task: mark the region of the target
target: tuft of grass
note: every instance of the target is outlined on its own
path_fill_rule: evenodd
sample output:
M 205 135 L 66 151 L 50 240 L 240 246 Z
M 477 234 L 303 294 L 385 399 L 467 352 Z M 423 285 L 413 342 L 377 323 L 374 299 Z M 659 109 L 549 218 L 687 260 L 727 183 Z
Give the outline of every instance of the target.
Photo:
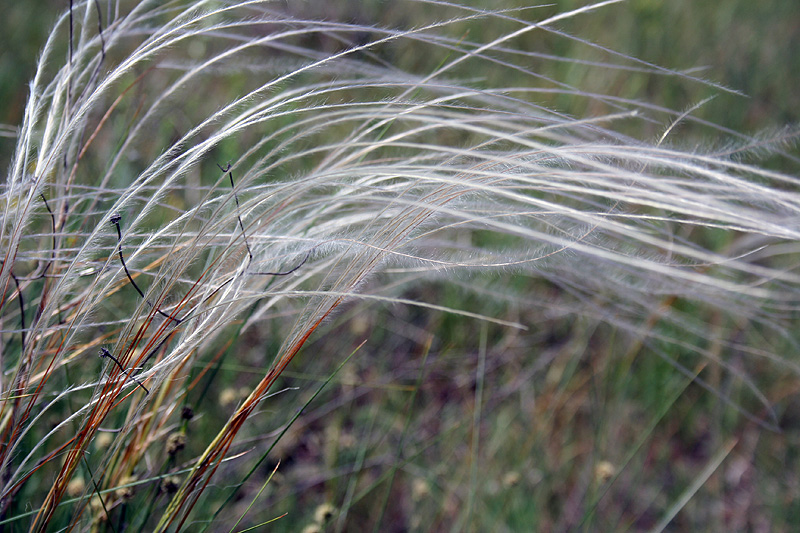
M 573 83 L 575 72 L 598 72 L 613 79 L 628 73 L 728 96 L 739 92 L 689 71 L 667 69 L 571 35 L 568 25 L 617 8 L 615 0 L 558 9 L 509 4 L 488 9 L 432 0 L 362 3 L 392 23 L 368 23 L 342 6 L 207 1 L 136 2 L 72 1 L 42 47 L 0 194 L 0 368 L 0 525 L 16 530 L 139 531 L 297 529 L 306 523 L 343 530 L 552 529 L 734 528 L 760 521 L 769 497 L 793 479 L 756 479 L 762 440 L 788 456 L 793 448 L 792 400 L 798 393 L 796 317 L 800 308 L 800 197 L 794 129 L 750 136 L 701 117 L 705 96 L 676 110 L 637 97 Z M 796 488 L 776 513 L 773 525 L 789 527 Z M 684 126 L 712 140 L 697 146 L 678 137 Z M 317 381 L 326 385 L 319 401 L 297 385 Z M 337 367 L 367 339 L 340 378 Z M 274 450 L 274 462 L 261 469 L 264 450 Z M 744 516 L 728 502 L 748 500 Z M 544 74 L 555 63 L 564 79 Z M 325 521 L 311 517 L 324 504 Z M 313 406 L 294 424 L 298 409 Z

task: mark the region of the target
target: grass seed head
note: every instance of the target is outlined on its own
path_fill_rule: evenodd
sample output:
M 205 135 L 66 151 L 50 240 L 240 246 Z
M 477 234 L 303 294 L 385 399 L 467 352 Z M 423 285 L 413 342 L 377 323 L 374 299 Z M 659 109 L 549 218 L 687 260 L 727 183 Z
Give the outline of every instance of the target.
M 174 432 L 169 435 L 167 439 L 166 447 L 166 451 L 169 456 L 172 457 L 185 448 L 186 442 L 186 433 L 181 431 L 177 432 Z

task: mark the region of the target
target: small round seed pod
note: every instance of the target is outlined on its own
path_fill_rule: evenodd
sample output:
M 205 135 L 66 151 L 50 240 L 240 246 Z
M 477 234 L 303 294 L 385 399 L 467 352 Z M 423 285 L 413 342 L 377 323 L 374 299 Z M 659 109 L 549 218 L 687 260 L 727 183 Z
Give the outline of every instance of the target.
M 173 456 L 184 448 L 186 443 L 186 434 L 183 432 L 177 432 L 173 433 L 168 437 L 166 447 L 166 451 L 169 456 Z

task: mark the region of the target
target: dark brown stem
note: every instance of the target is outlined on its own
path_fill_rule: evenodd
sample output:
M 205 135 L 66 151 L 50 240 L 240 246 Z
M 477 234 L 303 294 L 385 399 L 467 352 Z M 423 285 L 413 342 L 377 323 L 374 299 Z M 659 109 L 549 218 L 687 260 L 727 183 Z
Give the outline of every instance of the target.
M 247 238 L 242 220 L 240 214 L 240 206 L 237 193 L 236 192 L 230 163 L 224 168 L 221 165 L 217 164 L 218 168 L 224 173 L 228 173 L 237 209 L 237 217 L 248 253 L 250 261 L 252 262 L 253 256 Z
M 132 376 L 128 373 L 117 359 L 105 348 L 101 348 L 100 358 L 110 358 L 119 368 L 121 372 L 134 381 L 149 395 L 149 390 L 136 378 Z
M 278 276 L 284 276 L 289 275 L 293 273 L 302 267 L 308 260 L 313 250 L 313 248 L 307 252 L 305 256 L 301 262 L 291 269 L 287 271 L 271 272 L 250 272 L 251 275 Z
M 130 282 L 143 299 L 146 299 L 144 293 L 138 286 L 132 277 L 125 262 L 121 244 L 122 238 L 120 226 L 121 216 L 117 212 L 110 217 L 110 221 L 115 225 L 118 236 L 118 252 L 121 263 Z M 148 299 L 148 303 L 155 308 L 156 312 L 168 319 L 174 321 L 179 324 L 181 320 L 170 315 L 162 311 L 156 306 L 154 306 Z

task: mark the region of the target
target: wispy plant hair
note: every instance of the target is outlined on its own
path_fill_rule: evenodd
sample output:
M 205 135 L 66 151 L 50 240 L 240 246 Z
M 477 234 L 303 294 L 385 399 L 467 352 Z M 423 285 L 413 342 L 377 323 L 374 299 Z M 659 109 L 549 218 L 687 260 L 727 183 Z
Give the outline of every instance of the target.
M 541 76 L 532 66 L 542 57 L 515 44 L 538 32 L 580 43 L 556 26 L 570 17 L 588 17 L 614 0 L 548 16 L 540 9 L 482 10 L 445 2 L 408 0 L 436 13 L 429 23 L 392 28 L 331 20 L 323 14 L 270 2 L 122 2 L 89 0 L 75 3 L 61 16 L 43 49 L 0 197 L 0 307 L 2 311 L 0 503 L 4 520 L 17 493 L 45 470 L 56 480 L 29 520 L 33 531 L 46 529 L 97 433 L 113 410 L 128 410 L 107 452 L 90 460 L 101 488 L 118 487 L 171 424 L 191 382 L 191 366 L 220 339 L 277 317 L 293 317 L 266 373 L 192 464 L 158 524 L 159 531 L 182 526 L 246 421 L 311 335 L 346 302 L 373 301 L 431 308 L 520 329 L 524 322 L 408 296 L 407 289 L 425 280 L 481 288 L 481 280 L 527 279 L 556 289 L 558 303 L 531 294 L 511 294 L 490 284 L 493 299 L 606 322 L 670 360 L 670 346 L 717 363 L 746 385 L 756 402 L 726 401 L 763 427 L 776 425 L 769 401 L 724 354 L 739 353 L 796 371 L 797 337 L 791 326 L 800 302 L 797 244 L 800 233 L 800 199 L 797 176 L 760 167 L 739 156 L 751 149 L 769 149 L 793 166 L 785 132 L 767 142 L 695 119 L 692 113 L 590 92 Z M 726 91 L 730 89 L 584 43 L 607 55 L 608 60 L 585 68 L 633 69 Z M 684 149 L 672 128 L 688 121 L 731 140 L 721 149 Z M 538 104 L 554 94 L 591 102 L 594 112 L 578 118 Z M 102 511 L 88 508 L 94 488 L 73 504 L 75 521 L 87 524 Z M 25 436 L 52 416 L 69 413 L 32 448 Z M 633 138 L 624 132 L 639 124 L 660 131 L 651 139 Z M 498 21 L 504 33 L 483 36 L 476 29 L 487 20 Z M 676 299 L 704 309 L 699 315 L 682 311 Z M 713 327 L 716 338 L 711 347 L 705 330 Z

